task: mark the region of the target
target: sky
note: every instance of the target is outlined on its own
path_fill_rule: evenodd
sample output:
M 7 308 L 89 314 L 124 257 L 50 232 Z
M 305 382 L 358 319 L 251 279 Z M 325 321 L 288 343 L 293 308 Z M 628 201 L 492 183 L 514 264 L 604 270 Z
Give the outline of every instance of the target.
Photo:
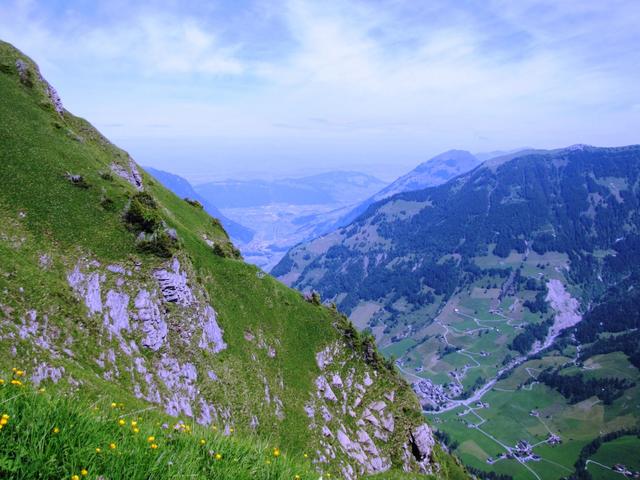
M 453 148 L 482 152 L 523 147 L 552 148 L 581 143 L 606 146 L 640 143 L 640 2 L 635 0 L 365 0 L 212 0 L 194 1 L 0 0 L 0 39 L 11 42 L 38 63 L 45 77 L 58 89 L 67 110 L 86 118 L 141 163 L 181 174 L 195 182 L 213 179 L 297 176 L 331 170 L 360 170 L 389 181 L 438 153 Z

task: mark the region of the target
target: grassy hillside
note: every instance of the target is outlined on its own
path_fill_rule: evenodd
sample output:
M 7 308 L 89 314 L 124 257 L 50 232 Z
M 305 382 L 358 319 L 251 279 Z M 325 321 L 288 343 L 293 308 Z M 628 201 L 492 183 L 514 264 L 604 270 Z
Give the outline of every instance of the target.
M 40 475 L 20 458 L 9 455 L 0 470 L 17 468 L 23 478 L 75 475 L 83 465 L 113 476 L 127 471 L 134 479 L 147 467 L 161 478 L 167 474 L 150 454 L 184 460 L 184 473 L 207 474 L 215 471 L 219 478 L 287 478 L 296 471 L 313 471 L 350 479 L 383 470 L 429 471 L 444 478 L 462 475 L 460 468 L 434 446 L 415 456 L 413 432 L 423 423 L 415 397 L 408 386 L 381 360 L 367 339 L 355 334 L 341 314 L 313 303 L 241 260 L 220 224 L 197 206 L 176 197 L 137 167 L 128 154 L 113 145 L 86 122 L 65 111 L 32 62 L 8 44 L 0 42 L 0 180 L 0 353 L 0 372 L 16 367 L 26 372 L 24 382 L 52 394 L 7 396 L 2 405 L 14 419 L 30 410 L 45 421 L 28 428 L 12 421 L 2 433 L 13 432 L 7 449 L 31 449 L 35 440 L 49 473 Z M 192 430 L 232 458 L 247 457 L 236 467 L 227 462 L 212 463 L 191 440 L 159 443 L 158 452 L 148 452 L 144 443 L 121 433 L 119 438 L 127 447 L 103 461 L 68 436 L 71 446 L 50 443 L 45 433 L 54 419 L 101 444 L 123 429 L 112 429 L 115 413 L 105 408 L 113 402 L 127 406 L 117 415 L 143 414 L 144 427 L 168 414 L 201 426 Z M 275 446 L 288 458 L 301 460 L 296 465 L 258 469 L 259 459 Z M 381 428 L 377 416 L 394 419 L 388 429 Z M 96 418 L 85 410 L 93 404 L 100 408 Z M 369 407 L 376 403 L 384 408 L 371 414 Z

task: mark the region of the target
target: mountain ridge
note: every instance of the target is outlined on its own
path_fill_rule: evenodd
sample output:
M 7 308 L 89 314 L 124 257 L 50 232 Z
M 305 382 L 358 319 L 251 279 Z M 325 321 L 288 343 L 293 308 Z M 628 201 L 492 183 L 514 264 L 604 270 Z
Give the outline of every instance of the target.
M 0 42 L 1 177 L 0 202 L 0 289 L 4 292 L 0 304 L 0 371 L 9 372 L 19 362 L 22 381 L 28 388 L 45 386 L 53 394 L 79 394 L 89 402 L 105 400 L 180 418 L 180 422 L 216 428 L 225 436 L 258 437 L 273 443 L 285 453 L 318 472 L 356 478 L 384 471 L 420 471 L 461 478 L 462 470 L 439 447 L 421 416 L 411 389 L 384 362 L 369 339 L 360 336 L 338 312 L 313 303 L 238 258 L 238 253 L 218 220 L 210 217 L 199 205 L 177 198 L 84 120 L 69 114 L 40 74 L 34 62 L 7 43 Z M 372 403 L 382 408 L 371 412 Z M 348 405 L 353 416 L 344 413 Z

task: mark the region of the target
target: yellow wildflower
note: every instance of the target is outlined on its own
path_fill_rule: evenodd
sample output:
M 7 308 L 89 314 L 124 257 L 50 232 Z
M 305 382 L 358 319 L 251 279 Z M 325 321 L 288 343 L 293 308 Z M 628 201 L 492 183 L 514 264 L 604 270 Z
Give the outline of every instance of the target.
M 11 384 L 17 386 L 22 386 L 22 382 L 18 380 L 13 379 L 12 381 L 11 379 Z
M 213 425 L 212 428 L 212 430 L 217 431 L 217 426 Z
M 4 385 L 5 381 L 4 379 L 0 379 L 0 385 Z
M 43 387 L 42 387 L 38 389 L 38 393 L 43 393 L 45 392 L 45 388 Z
M 4 418 L 1 418 L 0 421 L 0 426 L 3 426 L 7 424 L 8 422 L 8 420 Z
M 3 419 L 7 419 L 7 421 L 10 417 L 9 415 L 5 413 L 6 414 L 4 414 L 0 417 Z
M 118 405 L 114 402 L 111 403 L 111 408 L 116 408 L 117 406 Z
M 270 460 L 266 460 L 266 462 L 265 462 L 268 466 L 269 464 L 270 466 L 271 462 Z
M 153 442 L 150 446 L 150 448 L 154 450 L 158 448 L 158 445 L 154 443 Z
M 99 454 L 102 451 L 101 448 L 99 448 L 99 447 L 95 449 L 95 452 Z
M 124 426 L 126 423 L 124 419 L 120 419 L 119 421 L 118 419 L 118 423 L 120 426 Z
M 301 479 L 300 475 L 295 475 L 294 478 L 294 480 L 299 480 Z
M 273 453 L 274 457 L 279 457 L 281 453 L 279 449 L 279 447 L 278 449 L 277 447 L 273 449 Z
M 117 447 L 115 443 L 111 443 L 110 442 L 109 447 L 111 450 L 115 450 Z
M 131 426 L 134 427 L 136 427 L 138 423 L 137 421 L 133 420 L 131 422 Z
M 234 428 L 232 426 L 230 429 L 229 427 L 229 432 L 232 433 L 234 432 Z
M 54 427 L 52 431 L 54 434 L 58 434 L 60 431 L 59 427 Z
M 81 475 L 83 476 L 87 476 L 88 474 L 88 470 L 84 469 L 81 470 Z
M 200 439 L 200 443 L 201 445 L 205 445 L 206 441 L 205 439 Z
M 147 438 L 147 442 L 152 443 L 155 441 L 155 437 L 154 436 L 150 436 Z
M 220 453 L 216 453 L 215 455 L 215 459 L 217 460 L 221 460 L 222 459 L 222 455 Z
M 16 370 L 16 373 L 15 371 L 16 376 L 24 376 L 25 374 L 26 373 L 22 370 Z
M 304 453 L 303 456 L 305 459 L 308 458 L 308 454 L 306 453 Z
M 71 478 L 71 480 L 80 480 L 80 477 L 77 475 L 72 475 Z

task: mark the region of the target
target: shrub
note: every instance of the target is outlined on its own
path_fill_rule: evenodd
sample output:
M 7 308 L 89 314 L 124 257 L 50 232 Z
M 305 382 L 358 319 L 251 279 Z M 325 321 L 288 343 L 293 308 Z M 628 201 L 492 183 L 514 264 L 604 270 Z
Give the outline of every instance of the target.
M 240 259 L 241 257 L 241 252 L 230 242 L 216 242 L 213 247 L 213 252 L 218 256 L 225 258 L 229 258 Z
M 200 209 L 204 209 L 202 203 L 197 200 L 186 197 L 185 196 L 184 201 L 193 206 Z
M 151 253 L 163 258 L 170 258 L 175 252 L 178 246 L 178 242 L 176 238 L 170 234 L 165 230 L 158 230 L 150 235 L 142 232 L 137 241 L 137 246 L 140 251 L 148 253 Z
M 148 233 L 152 233 L 161 225 L 161 221 L 156 201 L 151 195 L 145 192 L 138 192 L 132 198 L 128 209 L 125 215 L 126 222 L 135 230 Z

